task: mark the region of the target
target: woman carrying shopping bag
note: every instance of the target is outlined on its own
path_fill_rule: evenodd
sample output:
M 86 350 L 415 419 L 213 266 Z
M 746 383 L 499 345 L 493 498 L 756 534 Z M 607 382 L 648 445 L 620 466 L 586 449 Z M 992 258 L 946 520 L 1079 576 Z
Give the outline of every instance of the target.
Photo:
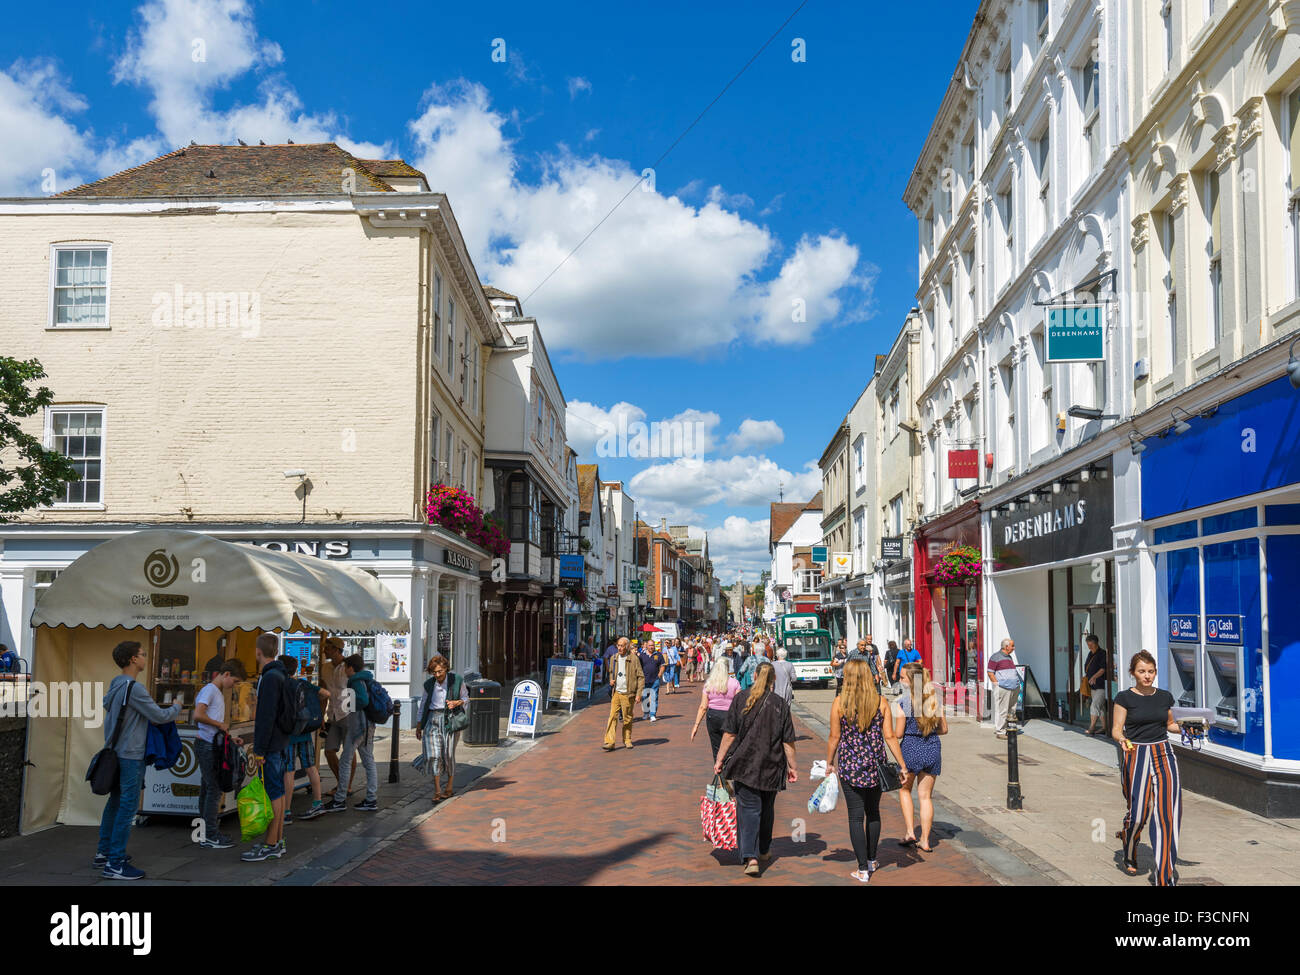
M 905 775 L 908 769 L 888 715 L 888 707 L 877 686 L 871 663 L 866 658 L 858 657 L 847 661 L 844 667 L 844 686 L 832 704 L 827 754 L 827 775 L 837 774 L 848 814 L 850 839 L 858 862 L 858 869 L 849 876 L 865 884 L 878 867 L 877 850 L 881 826 L 879 805 L 884 785 L 882 767 L 887 760 L 886 746 L 898 762 L 900 772 Z
M 455 752 L 460 731 L 467 727 L 469 720 L 462 678 L 450 671 L 448 659 L 437 653 L 428 663 L 427 672 L 431 675 L 424 683 L 425 692 L 420 723 L 416 730 L 417 740 L 422 740 L 422 755 L 413 762 L 418 771 L 435 777 L 436 792 L 432 798 L 434 804 L 451 797 L 454 790 Z M 444 774 L 447 781 L 445 791 L 441 785 Z

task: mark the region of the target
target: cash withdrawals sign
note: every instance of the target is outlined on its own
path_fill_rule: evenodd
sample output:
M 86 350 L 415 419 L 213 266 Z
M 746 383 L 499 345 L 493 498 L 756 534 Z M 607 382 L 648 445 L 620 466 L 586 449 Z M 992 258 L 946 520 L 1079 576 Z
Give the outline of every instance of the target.
M 1092 304 L 1088 305 L 1068 305 L 1047 307 L 1045 319 L 1046 362 L 1087 362 L 1104 360 L 1104 332 L 1105 310 L 1103 305 Z

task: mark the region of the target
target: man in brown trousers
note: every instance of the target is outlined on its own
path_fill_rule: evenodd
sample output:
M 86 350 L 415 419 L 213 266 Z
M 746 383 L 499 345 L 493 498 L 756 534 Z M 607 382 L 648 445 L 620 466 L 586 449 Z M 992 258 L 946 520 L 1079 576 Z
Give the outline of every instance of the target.
M 624 636 L 617 641 L 617 653 L 609 658 L 608 677 L 611 689 L 611 706 L 604 745 L 604 751 L 613 751 L 616 746 L 615 733 L 621 711 L 622 734 L 625 748 L 632 748 L 633 704 L 639 700 L 644 683 L 644 674 L 639 658 L 630 652 L 630 641 Z

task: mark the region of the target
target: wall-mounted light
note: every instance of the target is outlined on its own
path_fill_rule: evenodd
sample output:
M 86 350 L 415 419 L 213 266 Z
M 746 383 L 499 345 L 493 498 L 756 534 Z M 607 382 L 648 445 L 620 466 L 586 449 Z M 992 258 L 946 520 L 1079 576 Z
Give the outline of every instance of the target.
M 1038 500 L 1038 496 L 1036 492 L 1031 492 L 1026 495 L 1026 499 L 1027 503 L 1031 505 L 1036 503 Z
M 1063 485 L 1062 481 L 1058 480 L 1052 483 L 1051 490 L 1054 495 L 1058 495 L 1062 493 Z
M 1137 455 L 1145 451 L 1146 446 L 1142 441 L 1140 436 L 1134 432 L 1130 432 L 1129 437 L 1132 454 Z
M 1079 480 L 1083 483 L 1088 483 L 1092 469 L 1084 467 L 1086 468 L 1081 469 L 1079 473 Z
M 1189 415 L 1186 411 L 1175 406 L 1171 411 L 1171 417 L 1175 422 L 1173 428 L 1174 432 L 1180 435 L 1189 431 L 1192 428 L 1186 420 L 1177 418 L 1177 412 L 1183 412 L 1185 417 Z
M 1010 513 L 1014 513 L 1016 510 L 1016 501 L 1009 501 L 1006 506 L 1006 510 Z

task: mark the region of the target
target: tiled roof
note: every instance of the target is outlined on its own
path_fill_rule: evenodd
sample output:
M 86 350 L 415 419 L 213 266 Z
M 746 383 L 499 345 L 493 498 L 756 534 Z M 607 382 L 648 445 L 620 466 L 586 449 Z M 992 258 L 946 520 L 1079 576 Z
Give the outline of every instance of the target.
M 483 292 L 488 298 L 507 299 L 518 301 L 518 297 L 491 286 L 483 286 Z
M 262 196 L 270 194 L 340 194 L 343 190 L 343 169 L 353 170 L 357 192 L 395 192 L 392 187 L 360 160 L 333 143 L 316 144 L 252 146 L 192 145 L 161 156 L 143 164 L 63 192 L 58 197 L 95 198 L 154 198 L 204 196 Z M 394 175 L 423 175 L 400 161 L 381 161 L 384 169 L 395 170 L 397 162 L 411 173 L 390 173 Z
M 769 523 L 769 546 L 777 543 L 797 520 L 804 507 L 803 505 L 796 503 L 771 503 Z
M 816 511 L 821 511 L 823 507 L 823 492 L 819 491 L 803 508 L 803 510 Z
M 380 160 L 359 159 L 358 161 L 372 174 L 381 178 L 388 177 L 417 178 L 423 179 L 428 182 L 424 173 L 411 166 L 402 159 Z
M 577 468 L 579 491 L 579 509 L 581 513 L 590 515 L 592 509 L 594 490 L 598 477 L 598 465 L 583 465 L 579 464 Z

